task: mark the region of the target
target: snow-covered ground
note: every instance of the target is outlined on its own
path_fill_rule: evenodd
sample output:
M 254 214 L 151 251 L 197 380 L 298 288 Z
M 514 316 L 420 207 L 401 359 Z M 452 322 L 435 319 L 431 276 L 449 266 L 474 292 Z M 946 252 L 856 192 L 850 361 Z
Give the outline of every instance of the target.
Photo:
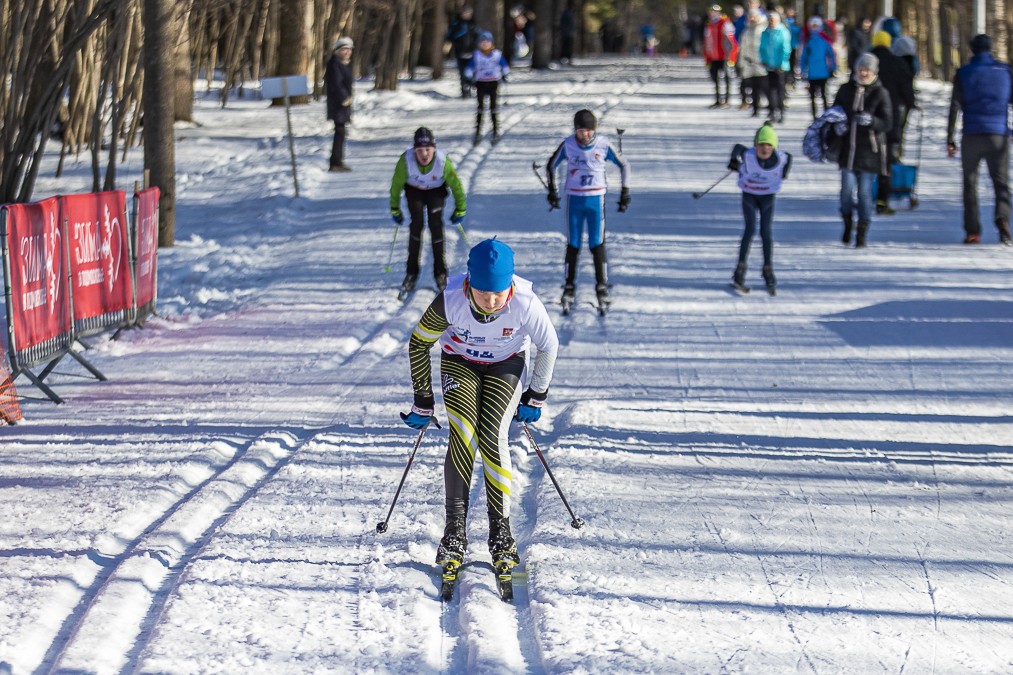
M 52 378 L 66 405 L 25 400 L 25 424 L 0 431 L 0 672 L 35 673 L 1008 673 L 1013 670 L 1013 562 L 1010 543 L 1013 317 L 1013 254 L 998 245 L 985 198 L 985 246 L 962 247 L 958 165 L 942 153 L 945 88 L 923 84 L 926 125 L 918 209 L 875 219 L 867 250 L 840 245 L 836 171 L 800 157 L 809 102 L 796 93 L 780 147 L 799 155 L 777 207 L 775 263 L 780 294 L 739 297 L 727 290 L 742 227 L 738 194 L 731 179 L 697 202 L 689 196 L 721 176 L 732 143 L 749 142 L 758 123 L 737 110 L 708 111 L 713 91 L 699 60 L 592 59 L 568 70 L 514 74 L 505 97 L 503 142 L 470 147 L 474 102 L 457 99 L 455 78 L 407 83 L 397 95 L 358 89 L 348 151 L 353 174 L 326 173 L 330 137 L 321 102 L 294 111 L 303 198 L 292 200 L 283 112 L 252 100 L 202 104 L 195 113 L 201 126 L 179 130 L 178 246 L 160 253 L 160 318 L 114 342 L 99 337 L 89 356 L 110 378 L 99 384 L 68 363 Z M 383 273 L 394 228 L 387 214 L 387 186 L 395 161 L 418 125 L 429 125 L 457 163 L 469 189 L 469 240 L 497 235 L 517 251 L 518 268 L 545 298 L 563 343 L 546 413 L 532 429 L 585 527 L 577 532 L 520 429 L 512 430 L 517 506 L 512 519 L 523 561 L 512 606 L 497 599 L 485 544 L 484 490 L 473 487 L 471 554 L 453 603 L 440 603 L 434 557 L 442 527 L 444 430 L 427 434 L 386 535 L 377 535 L 415 436 L 396 417 L 411 402 L 405 339 L 435 292 L 425 287 L 403 307 L 396 300 L 406 235 L 400 231 L 393 273 Z M 626 129 L 622 146 L 633 167 L 632 208 L 607 215 L 615 309 L 602 321 L 590 306 L 590 256 L 582 257 L 580 306 L 566 319 L 556 305 L 564 244 L 561 212 L 550 213 L 530 164 L 544 162 L 584 105 L 603 113 L 601 132 Z M 90 187 L 89 161 L 83 156 L 63 180 L 41 179 L 38 196 Z M 461 271 L 468 247 L 448 226 L 448 263 Z M 119 175 L 126 186 L 141 174 L 136 153 Z M 760 257 L 757 239 L 748 279 L 759 286 Z

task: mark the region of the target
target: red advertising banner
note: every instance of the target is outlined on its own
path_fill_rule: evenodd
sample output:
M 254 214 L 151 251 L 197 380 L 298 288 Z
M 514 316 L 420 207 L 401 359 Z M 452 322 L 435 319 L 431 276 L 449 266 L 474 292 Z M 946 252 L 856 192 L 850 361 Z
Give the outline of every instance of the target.
M 130 263 L 129 230 L 126 213 L 126 198 L 123 190 L 98 193 L 70 195 L 59 197 L 63 216 L 66 221 L 73 297 L 73 312 L 78 335 L 119 326 L 129 319 L 133 301 L 133 286 Z
M 12 308 L 9 314 L 16 341 L 15 348 L 20 362 L 26 365 L 42 362 L 46 356 L 63 351 L 70 343 L 69 338 L 72 330 L 70 297 L 67 286 L 66 244 L 64 240 L 58 198 L 51 198 L 40 202 L 28 204 L 12 204 L 3 207 L 6 212 L 8 238 Z
M 156 186 L 139 192 L 134 196 L 137 201 L 137 210 L 135 222 L 136 234 L 135 254 L 137 259 L 136 266 L 136 305 L 139 310 L 153 301 L 157 296 L 158 215 L 160 192 Z

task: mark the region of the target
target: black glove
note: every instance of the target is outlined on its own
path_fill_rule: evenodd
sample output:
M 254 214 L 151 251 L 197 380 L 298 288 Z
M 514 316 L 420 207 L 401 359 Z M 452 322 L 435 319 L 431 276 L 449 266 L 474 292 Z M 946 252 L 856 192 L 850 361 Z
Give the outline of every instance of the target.
M 626 211 L 631 201 L 629 193 L 629 188 L 625 187 L 622 187 L 618 204 L 618 212 L 623 213 Z
M 508 76 L 505 74 L 501 76 L 502 81 L 505 83 L 508 81 Z
M 547 198 L 550 205 L 550 212 L 555 209 L 560 209 L 560 198 L 555 188 L 550 188 Z
M 739 171 L 742 163 L 738 156 L 732 156 L 727 166 L 727 169 L 734 172 Z

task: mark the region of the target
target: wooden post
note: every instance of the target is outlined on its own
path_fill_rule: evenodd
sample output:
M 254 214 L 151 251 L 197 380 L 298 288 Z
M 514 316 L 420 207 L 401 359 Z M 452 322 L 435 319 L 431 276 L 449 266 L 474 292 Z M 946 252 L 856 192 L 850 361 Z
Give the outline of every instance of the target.
M 144 171 L 160 189 L 159 216 L 159 247 L 170 247 L 174 245 L 175 205 L 174 113 L 175 93 L 175 52 L 177 33 L 175 23 L 175 0 L 144 0 L 144 60 L 145 74 L 143 88 L 144 126 Z

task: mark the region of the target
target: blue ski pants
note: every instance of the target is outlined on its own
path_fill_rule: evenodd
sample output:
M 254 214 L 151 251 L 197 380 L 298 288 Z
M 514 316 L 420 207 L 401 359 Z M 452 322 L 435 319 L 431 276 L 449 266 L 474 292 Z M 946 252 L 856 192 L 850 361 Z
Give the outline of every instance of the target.
M 566 196 L 566 214 L 568 226 L 568 242 L 571 247 L 581 249 L 583 234 L 586 225 L 589 243 L 589 248 L 594 248 L 604 243 L 605 217 L 604 205 L 605 195 L 584 196 L 571 194 Z
M 772 266 L 772 226 L 775 196 L 774 194 L 758 195 L 742 192 L 742 203 L 745 226 L 739 249 L 739 263 L 745 263 L 748 257 L 751 241 L 755 235 L 757 227 L 757 212 L 759 212 L 759 225 L 762 243 L 764 266 Z

